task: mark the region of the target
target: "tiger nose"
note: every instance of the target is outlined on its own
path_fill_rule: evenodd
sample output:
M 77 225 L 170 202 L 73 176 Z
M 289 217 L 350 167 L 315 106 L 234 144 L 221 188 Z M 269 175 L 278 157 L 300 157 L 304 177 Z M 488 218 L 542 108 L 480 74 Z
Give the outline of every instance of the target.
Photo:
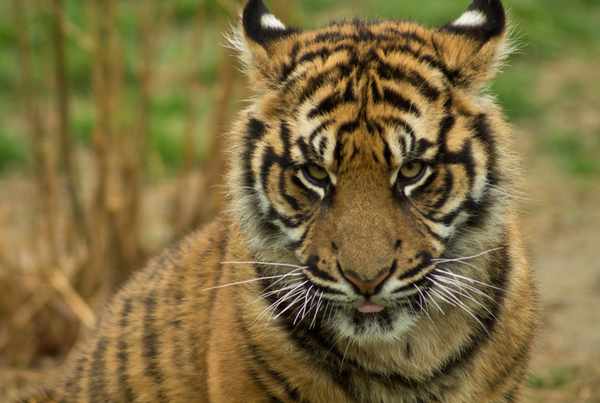
M 385 269 L 379 276 L 374 279 L 370 280 L 364 280 L 357 278 L 359 276 L 354 273 L 343 272 L 344 277 L 357 287 L 359 289 L 360 293 L 366 296 L 372 295 L 375 293 L 377 286 L 381 284 L 388 276 L 390 272 L 390 269 Z

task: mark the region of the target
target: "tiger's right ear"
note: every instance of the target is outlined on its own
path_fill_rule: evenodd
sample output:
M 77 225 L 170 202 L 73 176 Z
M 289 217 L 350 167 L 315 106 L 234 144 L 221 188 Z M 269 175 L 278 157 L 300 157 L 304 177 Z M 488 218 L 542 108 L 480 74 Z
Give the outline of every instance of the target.
M 466 12 L 462 14 L 460 18 L 437 29 L 438 34 L 436 44 L 445 65 L 453 73 L 455 84 L 464 87 L 477 87 L 486 82 L 493 77 L 507 56 L 512 50 L 512 45 L 507 33 L 507 25 L 505 12 L 500 0 L 473 0 Z

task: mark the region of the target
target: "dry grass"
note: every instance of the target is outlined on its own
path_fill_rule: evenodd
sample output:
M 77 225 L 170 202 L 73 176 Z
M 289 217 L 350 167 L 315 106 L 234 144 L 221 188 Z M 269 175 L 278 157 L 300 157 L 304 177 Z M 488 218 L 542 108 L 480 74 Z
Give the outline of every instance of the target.
M 22 120 L 27 126 L 32 158 L 30 172 L 3 179 L 0 195 L 0 375 L 0 396 L 11 395 L 22 385 L 39 383 L 42 371 L 56 367 L 72 347 L 81 326 L 90 326 L 94 321 L 94 308 L 105 300 L 148 256 L 172 240 L 209 220 L 219 209 L 220 184 L 224 167 L 222 134 L 232 113 L 234 100 L 243 92 L 235 66 L 224 47 L 218 55 L 220 73 L 214 86 L 217 92 L 200 82 L 197 73 L 202 62 L 199 58 L 160 63 L 161 47 L 179 3 L 142 2 L 127 6 L 137 7 L 139 44 L 134 74 L 138 85 L 134 101 L 136 108 L 127 108 L 126 90 L 127 58 L 119 22 L 122 6 L 114 0 L 86 0 L 85 32 L 69 20 L 61 0 L 46 2 L 14 0 L 15 33 L 18 45 Z M 165 85 L 179 85 L 186 90 L 185 143 L 181 157 L 183 163 L 172 181 L 177 186 L 165 185 L 147 179 L 150 106 L 154 96 Z M 72 131 L 72 93 L 68 76 L 66 55 L 67 41 L 75 41 L 86 51 L 90 61 L 92 100 L 95 118 L 90 143 L 82 146 L 75 143 Z M 216 100 L 207 125 L 211 127 L 208 160 L 201 163 L 193 151 L 199 130 L 197 100 L 202 95 Z M 41 51 L 34 47 L 28 22 L 41 15 L 51 19 L 51 41 L 42 52 L 52 55 L 53 63 L 33 66 Z M 195 14 L 196 27 L 190 35 L 189 48 L 201 53 L 205 6 L 199 6 Z M 229 12 L 221 12 L 214 24 L 226 29 Z M 218 4 L 233 13 L 237 2 L 222 0 Z

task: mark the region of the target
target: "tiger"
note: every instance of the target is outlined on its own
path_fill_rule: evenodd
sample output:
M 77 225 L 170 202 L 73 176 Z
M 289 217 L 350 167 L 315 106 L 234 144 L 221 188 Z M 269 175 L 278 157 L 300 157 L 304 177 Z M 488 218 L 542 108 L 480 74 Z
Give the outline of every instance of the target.
M 408 21 L 356 19 L 336 21 L 319 29 L 305 30 L 285 25 L 259 0 L 249 0 L 242 11 L 240 25 L 229 37 L 230 46 L 237 50 L 254 90 L 253 98 L 231 125 L 225 208 L 213 223 L 189 235 L 152 260 L 121 289 L 103 309 L 95 326 L 77 345 L 47 389 L 20 401 L 41 402 L 206 402 L 398 403 L 521 402 L 526 397 L 525 385 L 534 352 L 539 319 L 534 277 L 519 230 L 517 196 L 522 191 L 523 167 L 513 142 L 514 131 L 488 87 L 514 47 L 500 0 L 474 0 L 460 18 L 432 29 Z

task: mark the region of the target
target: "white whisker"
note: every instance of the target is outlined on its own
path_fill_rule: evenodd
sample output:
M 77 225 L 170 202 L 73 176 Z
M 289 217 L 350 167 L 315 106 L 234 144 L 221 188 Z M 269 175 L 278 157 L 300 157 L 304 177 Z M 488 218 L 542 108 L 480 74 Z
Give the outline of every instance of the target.
M 448 262 L 453 262 L 457 261 L 461 262 L 461 261 L 473 259 L 498 250 L 504 249 L 504 247 L 497 247 L 482 252 L 475 255 L 468 256 L 456 258 L 430 259 L 432 260 L 430 261 L 443 263 Z
M 309 328 L 314 328 L 314 325 L 316 320 L 322 303 L 322 299 L 324 292 L 325 291 L 322 291 L 320 292 L 315 311 L 315 313 L 311 322 Z
M 290 289 L 283 296 L 278 298 L 275 302 L 271 304 L 266 308 L 263 311 L 255 320 L 254 322 L 257 323 L 268 313 L 270 312 L 270 315 L 267 321 L 267 323 L 272 319 L 274 311 L 276 310 L 278 306 L 286 300 L 294 297 L 298 294 L 302 294 L 301 288 L 308 282 L 304 280 L 304 282 L 293 284 L 283 289 L 275 290 L 275 294 L 288 289 Z
M 293 300 L 290 304 L 275 316 L 275 319 L 279 318 L 279 317 L 293 306 L 306 295 L 304 291 L 300 290 L 299 290 L 298 294 L 300 294 L 297 298 Z
M 476 280 L 466 276 L 457 274 L 450 271 L 442 268 L 436 267 L 436 270 L 454 277 L 458 280 L 458 279 L 467 281 L 471 283 L 477 284 L 490 288 L 501 291 L 505 291 L 502 288 L 494 286 L 478 280 Z
M 440 286 L 437 282 L 438 288 L 431 290 L 434 294 L 447 303 L 451 305 L 459 308 L 469 315 L 479 323 L 481 327 L 485 330 L 489 337 L 490 335 L 487 328 L 476 315 L 472 308 L 471 308 L 458 298 L 449 290 L 445 287 Z
M 222 261 L 224 262 L 220 262 L 220 264 L 252 264 L 261 265 L 278 266 L 287 267 L 302 268 L 307 268 L 307 266 L 303 266 L 292 264 L 284 263 L 272 262 L 250 261 Z
M 284 278 L 288 276 L 293 276 L 302 275 L 302 273 L 297 273 L 292 272 L 279 275 L 259 277 L 251 279 L 215 286 L 203 289 L 200 291 L 205 291 L 227 287 L 235 285 L 245 284 L 262 280 L 277 279 L 280 281 Z M 297 269 L 296 271 L 301 269 Z

